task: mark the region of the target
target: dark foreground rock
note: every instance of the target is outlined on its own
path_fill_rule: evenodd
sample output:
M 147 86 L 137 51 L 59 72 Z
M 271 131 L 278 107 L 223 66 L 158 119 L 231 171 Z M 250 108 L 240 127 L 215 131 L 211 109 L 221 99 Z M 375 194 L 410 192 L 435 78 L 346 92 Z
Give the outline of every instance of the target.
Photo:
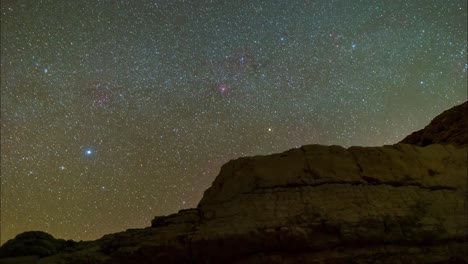
M 241 158 L 225 164 L 213 184 L 205 193 L 197 208 L 181 211 L 176 214 L 154 218 L 151 227 L 107 235 L 100 239 L 82 244 L 69 251 L 25 261 L 21 263 L 390 263 L 468 263 L 467 248 L 468 229 L 467 200 L 467 147 L 460 146 L 433 144 L 423 147 L 406 144 L 397 144 L 392 146 L 374 147 L 352 147 L 347 149 L 337 146 L 310 145 L 273 155 Z M 0 260 L 0 263 L 19 263 L 17 258 Z
M 0 258 L 14 257 L 21 256 L 36 255 L 39 257 L 45 257 L 49 256 L 71 249 L 75 248 L 78 243 L 71 240 L 56 239 L 51 235 L 41 231 L 29 231 L 18 235 L 13 239 L 6 242 L 2 247 L 0 251 Z

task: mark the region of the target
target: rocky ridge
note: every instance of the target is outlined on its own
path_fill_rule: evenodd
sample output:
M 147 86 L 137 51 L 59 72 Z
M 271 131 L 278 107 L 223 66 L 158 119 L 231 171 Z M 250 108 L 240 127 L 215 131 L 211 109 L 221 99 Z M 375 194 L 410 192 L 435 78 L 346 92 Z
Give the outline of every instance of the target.
M 441 144 L 452 144 L 456 146 L 465 147 L 468 145 L 468 114 L 468 101 L 462 104 L 445 111 L 433 119 L 425 128 L 415 132 L 408 136 L 399 143 L 411 144 L 419 146 L 425 146 L 436 143 Z
M 212 185 L 205 193 L 197 208 L 185 210 L 173 215 L 156 217 L 149 228 L 128 230 L 124 232 L 107 235 L 95 241 L 80 243 L 66 250 L 53 251 L 49 256 L 23 258 L 21 263 L 468 263 L 467 251 L 468 225 L 467 181 L 468 177 L 466 141 L 445 137 L 432 137 L 432 141 L 443 140 L 442 144 L 430 144 L 424 147 L 401 143 L 392 146 L 374 147 L 350 147 L 310 145 L 273 155 L 238 158 L 224 165 Z M 454 123 L 444 125 L 440 133 L 460 130 L 450 130 Z M 4 258 L 0 263 L 19 263 L 17 258 Z M 19 256 L 10 251 L 10 255 L 4 255 L 6 244 L 0 250 L 0 256 L 7 257 Z M 465 111 L 450 114 L 465 116 Z M 429 128 L 419 134 L 427 136 Z

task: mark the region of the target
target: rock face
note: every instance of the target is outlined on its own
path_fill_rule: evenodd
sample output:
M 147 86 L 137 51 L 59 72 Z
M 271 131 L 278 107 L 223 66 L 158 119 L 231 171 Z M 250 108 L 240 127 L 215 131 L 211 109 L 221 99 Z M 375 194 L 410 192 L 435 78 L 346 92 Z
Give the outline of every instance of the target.
M 216 238 L 210 246 L 216 248 L 223 261 L 241 255 L 238 264 L 261 259 L 281 263 L 287 262 L 291 253 L 305 258 L 296 261 L 304 263 L 322 260 L 343 263 L 354 261 L 366 263 L 380 260 L 379 254 L 387 255 L 387 263 L 397 263 L 399 258 L 413 259 L 415 254 L 407 252 L 410 245 L 427 249 L 454 243 L 454 249 L 463 245 L 458 243 L 466 238 L 467 223 L 466 204 L 466 150 L 458 150 L 452 146 L 433 145 L 425 148 L 402 144 L 392 146 L 369 148 L 354 147 L 347 149 L 336 146 L 329 147 L 313 145 L 266 157 L 243 158 L 226 164 L 211 188 L 207 190 L 198 208 L 204 223 L 192 237 L 192 246 L 206 245 L 210 239 Z M 421 263 L 441 257 L 430 254 L 419 258 Z M 463 253 L 462 249 L 457 255 L 462 259 Z M 207 258 L 210 252 L 206 252 L 201 258 Z M 231 242 L 233 237 L 242 243 Z M 204 251 L 201 246 L 195 252 Z M 427 248 L 421 244 L 432 245 Z
M 423 129 L 415 132 L 403 139 L 400 143 L 414 144 L 412 145 L 425 146 L 436 143 L 443 144 L 452 144 L 458 146 L 468 146 L 468 101 L 444 112 L 432 120 L 432 122 Z
M 467 174 L 467 147 L 433 144 L 423 147 L 400 143 L 392 146 L 374 147 L 352 147 L 347 149 L 337 146 L 310 145 L 273 155 L 241 158 L 231 161 L 224 165 L 214 183 L 205 193 L 197 208 L 181 211 L 176 214 L 154 218 L 151 227 L 110 234 L 69 251 L 34 260 L 28 263 L 468 263 L 467 246 L 468 231 Z M 0 263 L 14 263 L 15 259 L 4 259 Z

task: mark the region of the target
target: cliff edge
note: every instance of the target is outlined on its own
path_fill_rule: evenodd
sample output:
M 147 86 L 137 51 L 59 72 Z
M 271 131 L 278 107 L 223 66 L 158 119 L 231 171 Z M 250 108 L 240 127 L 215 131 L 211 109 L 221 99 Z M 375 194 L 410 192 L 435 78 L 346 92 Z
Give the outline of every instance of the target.
M 463 122 L 467 112 L 450 112 L 446 112 L 462 117 L 457 119 L 443 118 L 438 121 L 437 130 L 432 128 L 414 133 L 397 145 L 378 147 L 351 147 L 308 145 L 281 153 L 265 156 L 245 157 L 233 160 L 224 165 L 211 187 L 207 189 L 197 208 L 183 210 L 174 215 L 156 217 L 152 222 L 151 227 L 107 235 L 98 240 L 74 244 L 69 242 L 66 250 L 58 249 L 47 255 L 28 254 L 27 247 L 20 256 L 10 249 L 12 244 L 21 245 L 21 239 L 10 240 L 0 249 L 1 263 L 15 263 L 22 258 L 23 263 L 393 263 L 468 263 L 467 249 L 468 225 L 467 181 L 468 177 L 466 137 L 461 134 L 458 122 Z M 439 137 L 435 132 L 426 132 L 436 130 L 444 135 Z M 426 139 L 431 134 L 431 145 Z

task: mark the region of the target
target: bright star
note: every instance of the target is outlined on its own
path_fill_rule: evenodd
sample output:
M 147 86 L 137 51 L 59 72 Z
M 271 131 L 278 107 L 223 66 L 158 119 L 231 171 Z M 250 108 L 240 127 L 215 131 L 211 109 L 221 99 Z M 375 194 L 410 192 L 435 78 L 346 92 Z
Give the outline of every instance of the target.
M 85 152 L 86 155 L 89 156 L 93 154 L 93 150 L 91 149 L 86 149 Z

